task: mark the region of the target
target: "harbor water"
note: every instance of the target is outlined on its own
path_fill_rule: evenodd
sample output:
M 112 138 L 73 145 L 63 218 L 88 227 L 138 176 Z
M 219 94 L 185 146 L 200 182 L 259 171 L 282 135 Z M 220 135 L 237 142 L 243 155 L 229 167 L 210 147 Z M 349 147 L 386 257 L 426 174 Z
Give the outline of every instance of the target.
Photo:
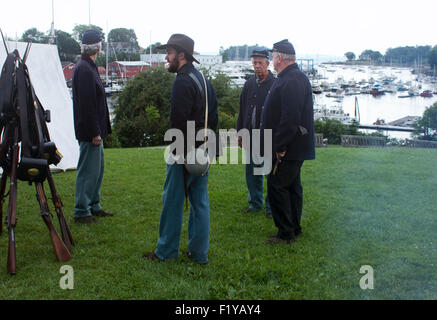
M 421 117 L 426 108 L 437 102 L 437 95 L 435 94 L 431 97 L 425 97 L 417 96 L 406 98 L 399 98 L 399 96 L 405 96 L 408 92 L 397 92 L 374 96 L 370 94 L 346 95 L 341 100 L 341 104 L 345 113 L 349 113 L 352 118 L 355 114 L 355 98 L 357 96 L 360 115 L 360 123 L 364 125 L 370 125 L 375 123 L 378 119 L 383 120 L 387 123 L 409 116 L 417 116 Z M 353 81 L 357 83 L 361 81 L 367 82 L 373 78 L 377 84 L 381 79 L 389 77 L 394 78 L 393 83 L 411 83 L 411 86 L 419 88 L 421 86 L 420 92 L 426 89 L 437 91 L 436 84 L 419 79 L 417 75 L 413 75 L 410 68 L 375 67 L 363 66 L 326 65 L 322 66 L 318 66 L 318 73 L 324 78 L 317 81 L 320 83 L 325 81 L 331 84 Z M 315 95 L 315 104 L 330 106 L 336 104 L 335 98 L 326 97 L 327 91 L 320 94 Z M 383 131 L 384 135 L 394 138 L 402 139 L 411 138 L 411 133 L 407 132 L 389 131 Z M 372 132 L 370 129 L 366 132 Z

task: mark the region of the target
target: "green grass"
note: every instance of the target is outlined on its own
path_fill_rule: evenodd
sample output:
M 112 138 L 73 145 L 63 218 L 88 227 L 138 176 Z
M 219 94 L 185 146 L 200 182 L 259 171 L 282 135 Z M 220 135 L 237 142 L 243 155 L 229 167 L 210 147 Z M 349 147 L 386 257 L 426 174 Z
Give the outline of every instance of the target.
M 53 177 L 65 206 L 64 211 L 76 242 L 72 260 L 65 263 L 56 262 L 47 229 L 39 215 L 34 186 L 19 182 L 17 241 L 17 275 L 11 276 L 6 272 L 7 234 L 4 227 L 0 240 L 0 291 L 0 299 L 437 299 L 437 218 L 437 191 L 436 150 L 396 148 L 373 148 L 365 149 L 331 147 L 317 150 L 317 160 L 305 162 L 302 171 L 304 191 L 303 234 L 295 244 L 274 246 L 264 243 L 268 236 L 276 231 L 272 220 L 266 219 L 263 213 L 244 215 L 239 212 L 248 206 L 243 165 L 214 165 L 210 173 L 209 190 L 211 214 L 209 265 L 197 265 L 181 254 L 178 260 L 165 263 L 146 261 L 141 258 L 143 252 L 154 250 L 158 235 L 162 187 L 166 176 L 162 149 L 105 149 L 105 176 L 102 189 L 102 206 L 115 213 L 116 217 L 99 219 L 103 222 L 97 225 L 77 225 L 73 221 L 75 171 L 57 174 Z M 59 269 L 64 263 L 74 267 L 74 290 L 61 290 Z M 363 265 L 373 266 L 375 279 L 373 290 L 362 290 L 359 285 L 362 275 L 358 272 Z M 185 211 L 180 251 L 187 249 L 187 215 Z M 7 200 L 3 207 L 6 214 Z

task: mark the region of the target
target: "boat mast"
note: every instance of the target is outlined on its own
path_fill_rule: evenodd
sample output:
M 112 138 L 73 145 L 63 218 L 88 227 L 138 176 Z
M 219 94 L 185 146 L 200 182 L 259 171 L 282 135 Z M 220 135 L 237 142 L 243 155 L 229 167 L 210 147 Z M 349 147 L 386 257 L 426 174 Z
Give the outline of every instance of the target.
M 108 70 L 109 48 L 109 34 L 108 23 L 108 19 L 107 22 L 107 33 L 106 50 L 106 79 L 106 83 L 107 85 L 109 81 L 108 78 Z
M 150 67 L 152 67 L 152 30 L 150 30 L 150 45 L 149 50 L 150 48 L 149 52 L 150 56 Z
M 54 21 L 54 0 L 52 0 L 52 20 L 50 33 L 49 40 L 49 44 L 55 44 L 55 38 Z

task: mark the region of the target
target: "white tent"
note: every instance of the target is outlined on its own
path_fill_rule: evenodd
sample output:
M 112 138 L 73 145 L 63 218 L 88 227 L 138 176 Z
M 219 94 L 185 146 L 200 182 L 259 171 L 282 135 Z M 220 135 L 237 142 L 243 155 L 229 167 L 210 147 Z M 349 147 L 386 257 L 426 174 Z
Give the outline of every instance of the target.
M 74 132 L 74 125 L 72 105 L 72 101 L 63 73 L 56 45 L 40 44 L 32 44 L 26 63 L 28 67 L 32 84 L 39 99 L 46 110 L 50 110 L 51 114 L 51 122 L 47 124 L 49 131 L 51 140 L 55 143 L 58 149 L 62 154 L 63 158 L 57 166 L 51 169 L 57 168 L 62 170 L 75 169 L 77 164 L 79 153 L 79 149 Z M 8 41 L 7 43 L 10 53 L 17 48 L 22 58 L 28 43 Z M 0 68 L 2 67 L 6 58 L 6 52 L 2 41 L 0 41 Z

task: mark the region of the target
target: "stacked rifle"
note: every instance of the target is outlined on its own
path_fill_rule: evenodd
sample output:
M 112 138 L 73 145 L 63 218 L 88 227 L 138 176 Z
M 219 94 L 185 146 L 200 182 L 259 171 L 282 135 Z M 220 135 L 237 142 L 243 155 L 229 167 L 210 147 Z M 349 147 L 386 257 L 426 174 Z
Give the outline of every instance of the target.
M 17 224 L 17 179 L 35 185 L 37 200 L 40 206 L 42 218 L 49 230 L 51 240 L 57 259 L 62 262 L 68 261 L 72 258 L 71 254 L 74 241 L 62 211 L 62 202 L 56 190 L 54 182 L 49 166 L 58 164 L 63 157 L 57 149 L 55 143 L 51 141 L 46 123 L 50 121 L 50 110 L 44 110 L 32 86 L 26 62 L 32 43 L 28 44 L 22 59 L 17 50 L 9 52 L 6 42 L 1 33 L 7 56 L 0 75 L 0 132 L 1 136 L 0 151 L 0 165 L 2 169 L 0 184 L 0 234 L 2 233 L 3 209 L 3 203 L 8 195 L 5 195 L 8 176 L 10 180 L 8 210 L 5 222 L 9 236 L 9 242 L 7 264 L 7 269 L 10 274 L 16 274 L 15 228 Z M 44 180 L 48 182 L 60 226 L 62 239 L 57 232 L 53 224 L 43 186 Z

